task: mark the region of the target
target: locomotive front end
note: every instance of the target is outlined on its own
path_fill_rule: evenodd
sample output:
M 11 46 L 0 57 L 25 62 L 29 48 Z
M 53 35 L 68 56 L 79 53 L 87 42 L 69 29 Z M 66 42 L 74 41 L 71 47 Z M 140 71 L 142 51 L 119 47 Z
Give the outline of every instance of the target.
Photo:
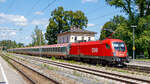
M 127 62 L 128 64 L 129 60 L 128 55 L 127 48 L 124 42 L 120 40 L 121 41 L 114 41 L 112 42 L 113 54 L 114 58 L 114 62 L 119 62 L 120 63 Z

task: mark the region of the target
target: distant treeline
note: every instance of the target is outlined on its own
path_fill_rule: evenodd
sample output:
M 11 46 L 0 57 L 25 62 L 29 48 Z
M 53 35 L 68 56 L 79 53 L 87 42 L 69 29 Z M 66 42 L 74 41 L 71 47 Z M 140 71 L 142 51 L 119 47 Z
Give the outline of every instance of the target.
M 0 41 L 0 47 L 2 47 L 4 51 L 5 50 L 11 48 L 15 48 L 24 47 L 24 44 L 22 43 L 16 43 L 16 41 L 7 40 L 4 40 Z

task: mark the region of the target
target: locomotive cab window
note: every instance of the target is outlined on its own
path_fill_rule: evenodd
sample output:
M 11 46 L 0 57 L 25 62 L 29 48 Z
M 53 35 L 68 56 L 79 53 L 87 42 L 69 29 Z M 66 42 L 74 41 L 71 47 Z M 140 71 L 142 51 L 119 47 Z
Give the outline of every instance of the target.
M 106 45 L 106 48 L 109 49 L 110 49 L 110 47 L 107 43 Z
M 125 51 L 125 44 L 122 42 L 114 42 L 113 45 L 115 50 L 121 51 Z

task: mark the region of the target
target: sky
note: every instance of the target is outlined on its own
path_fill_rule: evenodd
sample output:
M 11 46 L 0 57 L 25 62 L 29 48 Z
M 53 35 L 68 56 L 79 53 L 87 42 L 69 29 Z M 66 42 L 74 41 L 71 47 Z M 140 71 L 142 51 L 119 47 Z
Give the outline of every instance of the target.
M 71 10 L 75 11 L 80 10 L 85 13 L 85 17 L 86 15 L 88 19 L 88 27 L 85 29 L 92 31 L 97 32 L 97 36 L 96 34 L 94 38 L 99 39 L 101 28 L 102 30 L 102 27 L 105 23 L 113 18 L 113 16 L 117 15 L 121 15 L 125 16 L 125 14 L 119 9 L 111 6 L 106 3 L 105 0 L 0 0 L 0 40 L 14 40 L 18 43 L 20 42 L 25 44 L 26 45 L 32 42 L 31 34 L 32 34 L 34 30 L 36 25 L 40 26 L 39 27 L 45 34 L 47 26 L 49 23 L 49 21 L 48 21 L 51 16 L 51 12 L 56 8 L 60 6 L 64 7 L 64 10 Z

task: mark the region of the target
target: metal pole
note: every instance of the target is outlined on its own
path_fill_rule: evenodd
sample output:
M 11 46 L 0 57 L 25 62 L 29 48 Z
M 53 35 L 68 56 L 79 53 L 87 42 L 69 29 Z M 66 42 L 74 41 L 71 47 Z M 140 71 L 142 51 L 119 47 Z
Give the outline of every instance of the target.
M 133 26 L 133 62 L 135 58 L 135 44 L 134 39 L 135 41 L 135 34 L 134 36 L 135 32 L 134 34 L 135 28 Z
M 40 58 L 41 56 L 41 36 L 40 38 Z
M 131 26 L 133 29 L 133 62 L 135 58 L 135 28 L 138 26 Z
M 40 36 L 40 58 L 41 56 L 41 50 L 42 52 L 41 47 L 41 33 Z

